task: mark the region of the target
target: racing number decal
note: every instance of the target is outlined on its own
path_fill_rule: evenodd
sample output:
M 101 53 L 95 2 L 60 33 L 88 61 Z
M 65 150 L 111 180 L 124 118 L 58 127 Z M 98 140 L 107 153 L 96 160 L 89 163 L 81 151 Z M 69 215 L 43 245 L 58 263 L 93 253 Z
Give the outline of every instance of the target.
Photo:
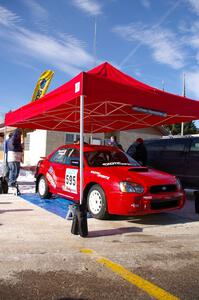
M 78 170 L 74 169 L 70 169 L 68 168 L 66 169 L 65 180 L 65 186 L 66 190 L 73 193 L 77 193 L 77 178 Z

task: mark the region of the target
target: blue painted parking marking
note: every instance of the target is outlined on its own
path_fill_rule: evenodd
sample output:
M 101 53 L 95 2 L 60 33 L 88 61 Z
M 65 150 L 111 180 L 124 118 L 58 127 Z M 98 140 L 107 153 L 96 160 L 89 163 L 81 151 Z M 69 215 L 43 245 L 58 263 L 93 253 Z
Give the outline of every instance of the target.
M 41 199 L 37 194 L 27 193 L 28 194 L 24 194 L 20 195 L 20 197 L 27 201 L 31 202 L 31 203 L 40 207 L 57 215 L 63 218 L 65 218 L 68 211 L 68 207 L 70 204 L 74 204 L 75 202 L 63 198 L 57 197 L 49 199 Z

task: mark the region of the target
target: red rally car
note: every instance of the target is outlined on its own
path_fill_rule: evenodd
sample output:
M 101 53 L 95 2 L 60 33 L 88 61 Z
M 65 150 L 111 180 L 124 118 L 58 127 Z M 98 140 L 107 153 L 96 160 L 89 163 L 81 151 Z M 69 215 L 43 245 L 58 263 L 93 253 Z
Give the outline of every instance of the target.
M 84 195 L 83 200 L 93 217 L 100 219 L 107 218 L 109 214 L 123 215 L 130 216 L 157 213 L 183 207 L 185 200 L 185 195 L 177 178 L 167 173 L 141 166 L 134 160 L 125 153 L 117 148 L 109 146 L 102 146 L 84 145 Z M 80 171 L 79 168 L 79 145 L 63 145 L 57 149 L 45 159 L 39 161 L 36 173 L 36 188 L 41 198 L 49 198 L 53 193 L 75 201 L 79 202 Z

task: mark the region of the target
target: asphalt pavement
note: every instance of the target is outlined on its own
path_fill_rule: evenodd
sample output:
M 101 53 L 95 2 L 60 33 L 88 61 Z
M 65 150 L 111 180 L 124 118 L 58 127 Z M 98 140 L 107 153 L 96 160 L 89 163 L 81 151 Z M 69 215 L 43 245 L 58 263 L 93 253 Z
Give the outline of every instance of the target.
M 185 206 L 182 210 L 169 213 L 130 218 L 114 217 L 110 220 L 104 221 L 88 218 L 89 236 L 85 238 L 71 234 L 71 221 L 59 216 L 20 197 L 9 195 L 0 195 L 0 300 L 19 299 L 112 299 L 185 299 L 189 300 L 199 299 L 199 214 L 195 214 L 193 193 L 187 192 L 188 199 Z

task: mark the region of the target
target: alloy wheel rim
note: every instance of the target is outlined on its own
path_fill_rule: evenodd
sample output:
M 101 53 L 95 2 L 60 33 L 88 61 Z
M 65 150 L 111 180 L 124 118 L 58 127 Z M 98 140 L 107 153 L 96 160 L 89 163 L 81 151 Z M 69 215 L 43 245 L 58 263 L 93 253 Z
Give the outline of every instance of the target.
M 95 190 L 94 190 L 90 193 L 89 200 L 89 204 L 90 210 L 93 214 L 97 214 L 101 211 L 102 205 L 102 197 L 99 191 Z
M 43 180 L 42 178 L 39 182 L 39 193 L 42 195 L 46 194 L 45 193 L 46 187 L 44 178 Z

